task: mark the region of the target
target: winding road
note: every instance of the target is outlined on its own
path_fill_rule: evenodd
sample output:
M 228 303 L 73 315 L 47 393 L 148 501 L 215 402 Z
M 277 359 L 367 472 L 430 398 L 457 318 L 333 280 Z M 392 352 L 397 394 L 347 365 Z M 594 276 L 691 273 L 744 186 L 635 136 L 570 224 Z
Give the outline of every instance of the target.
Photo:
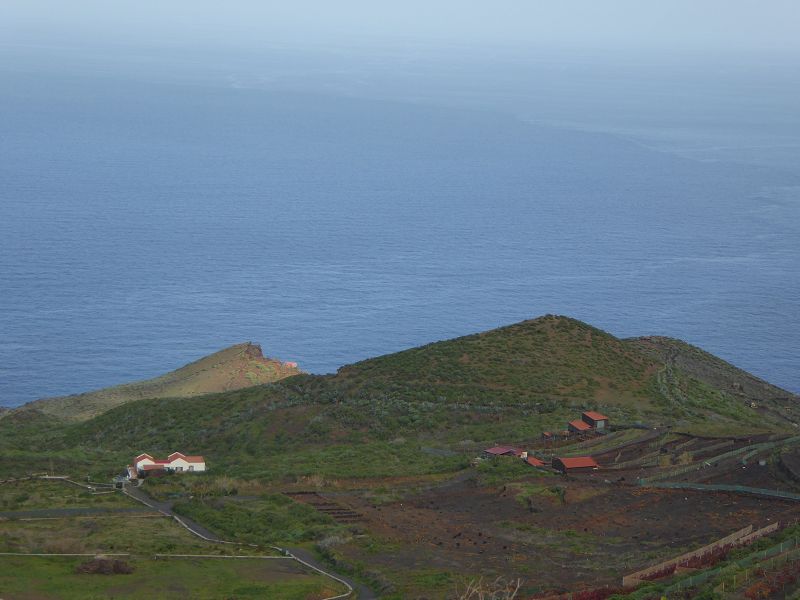
M 358 598 L 358 600 L 376 600 L 376 596 L 373 591 L 366 586 L 347 577 L 333 572 L 310 552 L 301 548 L 281 548 L 274 545 L 269 547 L 293 559 L 307 567 L 327 577 L 345 585 L 348 589 L 347 593 L 324 599 L 328 600 L 336 600 L 348 598 Z M 193 534 L 209 542 L 231 544 L 243 546 L 256 546 L 252 544 L 244 544 L 221 539 L 211 531 L 191 519 L 175 514 L 172 507 L 173 502 L 163 502 L 155 500 L 137 486 L 125 485 L 123 493 L 143 504 L 175 520 Z

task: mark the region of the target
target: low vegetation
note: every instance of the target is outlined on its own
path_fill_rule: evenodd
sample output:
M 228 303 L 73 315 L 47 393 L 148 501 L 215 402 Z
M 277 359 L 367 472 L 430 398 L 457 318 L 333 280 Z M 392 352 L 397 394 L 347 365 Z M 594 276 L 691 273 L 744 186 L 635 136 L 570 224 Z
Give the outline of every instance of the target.
M 182 598 L 202 600 L 217 600 L 221 598 L 287 600 L 297 600 L 301 598 L 322 598 L 342 593 L 342 589 L 320 575 L 304 573 L 283 561 L 256 559 L 221 560 L 217 559 L 187 559 L 155 560 L 139 558 L 127 561 L 133 573 L 104 576 L 76 572 L 85 559 L 76 558 L 12 557 L 0 557 L 0 587 L 7 598 L 28 597 L 57 600 L 97 600 L 114 598 L 138 600 L 144 598 L 155 600 Z
M 332 519 L 308 506 L 294 501 L 280 494 L 265 494 L 258 498 L 241 502 L 226 498 L 212 498 L 184 500 L 174 504 L 174 511 L 203 524 L 224 539 L 263 545 L 274 543 L 295 543 L 308 542 L 319 539 L 334 532 L 337 526 Z
M 200 359 L 176 370 L 152 379 L 130 383 L 75 395 L 38 400 L 21 408 L 18 412 L 35 411 L 65 419 L 82 421 L 100 414 L 114 407 L 133 401 L 151 398 L 187 398 L 210 393 L 227 391 L 275 381 L 301 373 L 295 365 L 264 357 L 260 346 L 249 342 L 232 346 Z
M 517 573 L 528 576 L 535 570 L 526 557 L 526 551 L 543 552 L 554 561 L 551 572 L 575 559 L 583 570 L 610 580 L 624 564 L 659 558 L 675 549 L 638 541 L 630 543 L 598 571 L 593 561 L 611 549 L 614 536 L 601 537 L 573 516 L 590 503 L 614 511 L 616 499 L 661 507 L 655 498 L 639 499 L 595 478 L 588 486 L 570 486 L 563 479 L 514 459 L 473 461 L 483 447 L 500 443 L 526 445 L 538 440 L 543 430 L 560 431 L 584 409 L 600 410 L 622 429 L 599 442 L 565 449 L 565 454 L 601 452 L 638 437 L 640 430 L 660 425 L 677 430 L 723 435 L 786 431 L 796 416 L 755 407 L 728 378 L 733 372 L 709 359 L 698 369 L 702 355 L 677 346 L 666 357 L 640 341 L 618 339 L 579 321 L 552 316 L 360 362 L 327 376 L 298 375 L 270 383 L 190 399 L 161 397 L 131 401 L 79 423 L 36 410 L 14 411 L 0 419 L 0 479 L 39 471 L 108 480 L 142 451 L 161 456 L 176 450 L 205 456 L 210 472 L 147 480 L 143 489 L 224 538 L 262 545 L 314 545 L 339 569 L 373 583 L 388 598 L 452 595 L 463 574 L 474 567 L 470 552 L 486 552 L 513 563 Z M 119 516 L 74 519 L 61 525 L 14 521 L 0 522 L 0 543 L 5 549 L 45 549 L 56 525 L 64 548 L 111 552 L 199 553 L 202 542 L 180 538 L 165 518 L 136 517 L 136 527 L 151 541 L 140 544 L 125 536 L 111 536 L 114 527 L 124 530 L 134 518 Z M 126 501 L 116 494 L 100 498 L 74 487 L 55 496 L 44 486 L 0 486 L 0 511 L 16 511 L 31 507 L 123 506 Z M 356 505 L 352 522 L 341 521 L 281 493 L 336 489 L 343 494 L 342 506 Z M 132 560 L 137 575 L 159 579 L 163 566 Z M 459 519 L 452 527 L 487 527 L 462 542 L 442 519 Z M 264 591 L 255 584 L 224 592 L 236 598 L 254 597 Z M 404 528 L 420 527 L 415 515 L 430 519 L 418 539 L 406 538 Z M 59 569 L 60 577 L 77 577 L 74 565 L 53 564 L 42 569 Z M 500 502 L 505 513 L 487 524 L 486 511 Z M 407 544 L 429 553 L 427 561 L 403 552 Z M 382 515 L 401 514 L 401 522 L 386 530 Z M 566 523 L 544 527 L 545 515 L 560 515 Z M 628 532 L 625 513 L 608 526 Z M 269 598 L 279 598 L 283 578 L 271 588 Z M 674 351 L 692 354 L 690 363 L 674 359 Z M 242 567 L 229 567 L 218 575 L 223 580 Z M 430 565 L 442 551 L 450 562 Z M 463 502 L 474 502 L 471 515 L 465 517 Z M 448 502 L 457 488 L 458 510 Z M 642 448 L 642 457 L 659 449 Z M 509 562 L 493 564 L 501 572 Z M 527 586 L 524 593 L 543 591 Z

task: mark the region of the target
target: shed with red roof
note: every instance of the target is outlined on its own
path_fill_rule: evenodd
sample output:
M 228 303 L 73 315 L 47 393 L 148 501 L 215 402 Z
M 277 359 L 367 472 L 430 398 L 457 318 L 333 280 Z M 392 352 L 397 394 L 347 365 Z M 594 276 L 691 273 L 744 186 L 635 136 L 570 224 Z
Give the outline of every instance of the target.
M 591 430 L 592 428 L 591 426 L 582 420 L 573 420 L 568 423 L 568 430 L 574 433 L 585 433 Z
M 608 426 L 609 418 L 603 414 L 593 411 L 586 411 L 582 413 L 582 421 L 589 425 L 591 427 L 598 429 L 604 429 Z
M 525 462 L 531 466 L 536 467 L 544 467 L 545 463 L 541 460 L 532 455 L 528 455 L 524 460 L 525 460 Z
M 560 458 L 558 457 L 553 459 L 552 464 L 553 468 L 563 473 L 570 473 L 591 471 L 599 468 L 599 466 L 595 460 L 591 457 L 568 457 Z
M 496 446 L 491 448 L 485 449 L 483 452 L 484 456 L 488 458 L 492 458 L 500 456 L 513 456 L 520 457 L 523 451 L 517 448 L 510 446 Z

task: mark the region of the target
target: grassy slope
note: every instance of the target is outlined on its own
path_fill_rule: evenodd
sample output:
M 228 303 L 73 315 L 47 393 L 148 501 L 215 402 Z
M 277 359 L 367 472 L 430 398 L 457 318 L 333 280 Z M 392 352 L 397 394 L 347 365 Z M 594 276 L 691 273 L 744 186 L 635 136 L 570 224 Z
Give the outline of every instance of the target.
M 756 408 L 763 420 L 787 424 L 800 422 L 800 408 L 797 404 L 798 397 L 790 392 L 768 383 L 697 347 L 677 339 L 658 336 L 649 336 L 625 340 L 626 344 L 644 354 L 665 364 L 665 374 L 670 375 L 676 371 L 689 376 L 696 385 L 710 389 L 729 406 L 744 405 Z
M 50 456 L 93 466 L 123 465 L 133 453 L 180 451 L 205 454 L 210 464 L 242 477 L 282 478 L 317 473 L 327 476 L 364 477 L 433 473 L 460 468 L 478 443 L 536 440 L 543 429 L 561 428 L 582 409 L 591 408 L 607 412 L 614 421 L 672 424 L 722 433 L 781 428 L 781 423 L 750 408 L 746 402 L 638 351 L 634 346 L 581 322 L 563 317 L 548 316 L 479 334 L 442 342 L 345 366 L 334 376 L 298 375 L 273 384 L 195 398 L 190 412 L 180 399 L 153 399 L 122 406 L 83 423 L 69 426 L 29 424 L 0 431 L 0 450 L 23 457 L 50 450 Z M 425 451 L 431 447 L 447 448 L 457 453 L 446 457 Z
M 648 336 L 623 340 L 625 344 L 654 359 L 674 366 L 711 386 L 747 400 L 759 402 L 793 398 L 793 394 L 754 376 L 715 356 L 697 347 L 677 339 L 660 336 Z
M 647 402 L 652 395 L 652 378 L 660 364 L 625 345 L 615 337 L 581 322 L 563 317 L 547 316 L 486 332 L 432 344 L 361 362 L 341 369 L 336 379 L 367 390 L 397 389 L 414 397 L 438 400 L 514 404 L 556 398 L 560 401 L 574 401 L 618 405 Z
M 229 347 L 164 375 L 151 379 L 112 387 L 76 395 L 43 399 L 27 404 L 22 410 L 38 410 L 44 413 L 66 419 L 85 420 L 125 403 L 148 398 L 179 397 L 191 397 L 203 394 L 228 391 L 279 380 L 300 372 L 297 368 L 263 356 L 260 346 L 250 343 L 244 343 Z

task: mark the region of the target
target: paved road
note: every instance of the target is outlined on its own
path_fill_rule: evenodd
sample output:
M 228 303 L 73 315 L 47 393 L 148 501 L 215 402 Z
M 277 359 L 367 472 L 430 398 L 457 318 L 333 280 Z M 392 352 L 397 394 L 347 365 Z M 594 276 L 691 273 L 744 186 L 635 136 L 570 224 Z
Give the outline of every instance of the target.
M 359 600 L 375 600 L 377 597 L 373 591 L 363 584 L 357 582 L 346 576 L 331 571 L 329 567 L 317 560 L 313 553 L 301 548 L 288 548 L 289 552 L 293 555 L 307 563 L 327 572 L 331 572 L 349 584 L 353 588 L 357 595 L 355 597 Z
M 192 520 L 181 515 L 176 515 L 172 509 L 173 502 L 164 502 L 155 500 L 139 487 L 133 486 L 125 486 L 125 493 L 146 505 L 164 514 L 175 518 L 184 524 L 189 531 L 207 540 L 220 543 L 231 543 L 222 539 L 206 528 Z M 366 586 L 357 582 L 346 576 L 334 572 L 326 565 L 321 562 L 310 552 L 301 548 L 279 548 L 270 546 L 305 563 L 322 572 L 331 575 L 348 584 L 356 592 L 358 600 L 376 600 L 376 594 Z

